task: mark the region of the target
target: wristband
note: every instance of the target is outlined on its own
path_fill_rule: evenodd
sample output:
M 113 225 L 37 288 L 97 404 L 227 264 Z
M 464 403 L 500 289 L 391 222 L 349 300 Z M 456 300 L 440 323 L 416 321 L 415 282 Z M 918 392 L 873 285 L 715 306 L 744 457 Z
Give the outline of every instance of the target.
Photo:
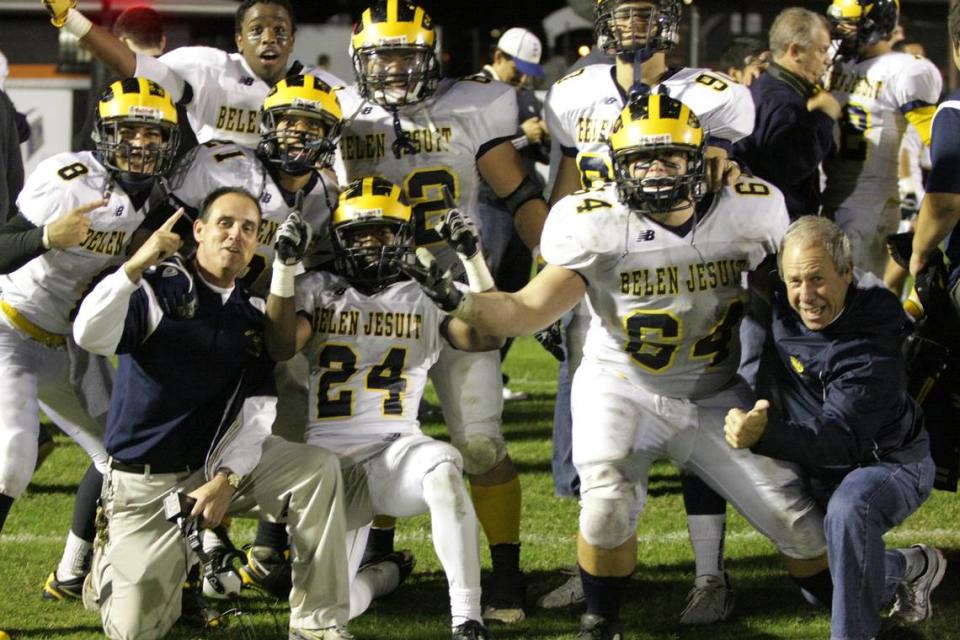
M 461 254 L 458 255 L 464 267 L 470 291 L 480 293 L 494 288 L 495 284 L 484 259 L 482 252 L 478 251 L 473 257 L 468 258 Z
M 295 294 L 295 278 L 298 264 L 291 265 L 287 265 L 275 258 L 273 263 L 270 287 L 270 294 L 282 298 L 292 298 Z
M 78 39 L 82 39 L 90 30 L 92 26 L 92 22 L 80 12 L 78 10 L 71 8 L 68 13 L 63 25 L 62 30 L 72 35 Z

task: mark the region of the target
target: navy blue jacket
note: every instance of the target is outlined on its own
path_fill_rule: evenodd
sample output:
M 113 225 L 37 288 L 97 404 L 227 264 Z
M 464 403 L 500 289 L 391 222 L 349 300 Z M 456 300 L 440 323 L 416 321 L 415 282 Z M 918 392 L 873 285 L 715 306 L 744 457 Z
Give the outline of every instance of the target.
M 910 325 L 896 296 L 885 288 L 851 286 L 841 315 L 823 331 L 809 331 L 789 305 L 782 282 L 774 297 L 774 312 L 771 336 L 775 351 L 766 361 L 772 371 L 759 375 L 759 397 L 769 397 L 773 405 L 765 434 L 753 448 L 756 453 L 798 463 L 812 476 L 838 481 L 854 468 L 880 460 L 901 463 L 916 462 L 929 455 L 929 443 L 919 407 L 907 393 L 905 365 L 900 348 Z
M 238 283 L 224 305 L 219 294 L 197 280 L 198 308 L 193 319 L 174 319 L 165 314 L 152 334 L 146 336 L 149 306 L 154 303 L 142 286 L 131 298 L 121 341 L 117 348 L 118 368 L 108 419 L 105 442 L 109 455 L 124 462 L 158 465 L 201 467 L 208 451 L 238 413 L 246 396 L 274 395 L 272 372 L 273 364 L 266 352 L 263 339 L 264 313 L 253 305 L 246 290 Z M 161 269 L 143 276 L 157 292 L 180 278 L 164 278 Z
M 753 174 L 775 184 L 783 193 L 791 220 L 805 214 L 817 214 L 821 205 L 818 166 L 832 148 L 834 120 L 821 111 L 807 111 L 807 100 L 815 92 L 812 84 L 772 63 L 770 67 L 751 84 L 750 89 L 756 108 L 755 126 L 752 134 L 734 144 L 732 155 L 746 165 Z

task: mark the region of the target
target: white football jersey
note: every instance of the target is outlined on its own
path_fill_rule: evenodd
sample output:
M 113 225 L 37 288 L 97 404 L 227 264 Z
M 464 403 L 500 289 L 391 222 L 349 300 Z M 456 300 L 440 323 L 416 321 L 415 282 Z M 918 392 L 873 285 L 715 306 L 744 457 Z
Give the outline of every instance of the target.
M 904 112 L 925 104 L 934 105 L 938 102 L 942 84 L 940 73 L 930 60 L 903 53 L 892 52 L 861 61 L 848 60 L 838 63 L 830 79 L 831 92 L 843 107 L 837 151 L 824 161 L 826 186 L 822 197 L 825 209 L 830 212 L 841 206 L 878 212 L 890 198 L 897 196 L 898 149 L 907 124 Z
M 515 89 L 477 74 L 461 79 L 443 79 L 435 94 L 423 103 L 401 109 L 399 113 L 402 130 L 408 133 L 416 153 L 403 152 L 399 159 L 393 154 L 392 145 L 396 139 L 391 112 L 370 102 L 363 102 L 353 88 L 338 92 L 344 114 L 345 126 L 340 148 L 348 180 L 377 175 L 401 186 L 412 205 L 416 221 L 416 241 L 419 246 L 428 246 L 445 269 L 460 264 L 453 252 L 434 229 L 446 213 L 443 191 L 444 186 L 462 210 L 476 221 L 480 178 L 476 160 L 486 150 L 513 137 L 516 133 L 517 107 Z
M 417 416 L 429 369 L 437 360 L 442 340 L 440 326 L 445 315 L 413 281 L 401 281 L 369 296 L 351 287 L 345 279 L 331 273 L 314 271 L 300 276 L 296 284 L 296 301 L 298 312 L 309 317 L 318 345 L 318 354 L 311 357 L 308 434 L 321 429 L 323 434 L 308 435 L 308 439 L 320 436 L 336 452 L 338 440 L 346 447 L 382 441 L 397 433 L 420 433 Z
M 730 383 L 740 363 L 739 325 L 747 302 L 746 274 L 775 252 L 789 221 L 782 194 L 775 187 L 757 178 L 742 178 L 737 184 L 718 193 L 691 231 L 683 238 L 619 203 L 614 183 L 595 190 L 577 192 L 556 203 L 549 216 L 540 245 L 546 262 L 579 272 L 587 283 L 587 298 L 591 319 L 584 349 L 584 359 L 600 363 L 648 391 L 670 397 L 695 398 L 716 392 Z
M 33 259 L 12 273 L 0 276 L 0 289 L 4 301 L 15 308 L 32 323 L 52 333 L 64 335 L 71 333 L 72 321 L 81 300 L 101 278 L 114 271 L 117 265 L 125 260 L 129 239 L 145 218 L 145 207 L 138 209 L 118 184 L 112 183 L 106 168 L 97 160 L 92 152 L 61 153 L 42 162 L 29 176 L 17 200 L 20 213 L 37 227 L 47 224 L 78 207 L 108 197 L 107 204 L 88 213 L 91 225 L 84 240 L 77 246 L 66 249 L 51 249 Z
M 157 58 L 183 81 L 189 85 L 189 89 L 185 87 L 182 95 L 170 78 L 152 72 L 150 67 L 138 66 L 138 73 L 161 84 L 178 102 L 185 99 L 190 122 L 199 142 L 214 140 L 231 141 L 246 147 L 255 148 L 260 140 L 259 111 L 271 86 L 252 71 L 240 53 L 229 53 L 217 48 L 197 46 L 179 47 Z M 342 81 L 330 73 L 313 67 L 305 68 L 294 62 L 290 72 L 314 74 L 332 87 L 343 85 Z
M 554 83 L 545 99 L 544 114 L 551 135 L 565 155 L 575 156 L 583 188 L 598 182 L 606 182 L 612 179 L 613 174 L 608 145 L 609 130 L 625 106 L 626 97 L 614 78 L 615 66 L 607 64 L 595 64 L 578 69 Z M 699 68 L 681 68 L 670 73 L 666 79 L 651 88 L 651 94 L 663 89 L 671 97 L 684 103 L 697 115 L 708 136 L 734 142 L 752 133 L 756 111 L 749 90 L 721 73 Z
M 258 234 L 259 247 L 246 273 L 242 277 L 255 292 L 265 293 L 269 287 L 269 279 L 265 276 L 274 259 L 273 243 L 277 228 L 291 212 L 295 204 L 295 195 L 281 189 L 269 172 L 265 163 L 260 160 L 251 149 L 230 143 L 212 141 L 197 146 L 181 160 L 167 182 L 175 198 L 192 209 L 198 210 L 206 196 L 216 189 L 227 186 L 240 186 L 252 193 L 259 200 L 263 218 Z M 330 217 L 336 205 L 339 192 L 335 178 L 322 171 L 305 186 L 301 214 L 319 235 L 313 247 L 332 258 L 332 248 L 328 234 Z

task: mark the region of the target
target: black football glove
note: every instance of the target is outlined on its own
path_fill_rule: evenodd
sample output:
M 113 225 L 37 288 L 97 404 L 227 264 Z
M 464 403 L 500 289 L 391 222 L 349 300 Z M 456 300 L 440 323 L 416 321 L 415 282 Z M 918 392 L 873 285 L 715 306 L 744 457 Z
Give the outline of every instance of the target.
M 563 345 L 563 340 L 561 320 L 558 320 L 549 326 L 534 333 L 535 338 L 541 346 L 560 362 L 566 361 L 566 354 Z
M 193 318 L 198 308 L 198 298 L 193 276 L 184 259 L 177 253 L 157 264 L 154 268 L 160 277 L 157 285 L 153 287 L 157 300 L 164 314 L 170 318 L 180 320 Z
M 401 271 L 419 284 L 426 295 L 432 299 L 441 309 L 449 313 L 455 310 L 461 303 L 463 295 L 454 285 L 454 280 L 451 274 L 442 270 L 428 250 L 419 248 L 417 253 L 406 253 L 399 259 L 399 267 Z
M 293 265 L 302 261 L 313 239 L 313 229 L 303 218 L 298 210 L 293 210 L 279 227 L 276 232 L 274 243 L 274 248 L 280 261 L 288 265 Z
M 479 232 L 475 223 L 458 208 L 451 208 L 438 228 L 438 232 L 446 243 L 458 253 L 468 258 L 472 258 L 479 252 Z

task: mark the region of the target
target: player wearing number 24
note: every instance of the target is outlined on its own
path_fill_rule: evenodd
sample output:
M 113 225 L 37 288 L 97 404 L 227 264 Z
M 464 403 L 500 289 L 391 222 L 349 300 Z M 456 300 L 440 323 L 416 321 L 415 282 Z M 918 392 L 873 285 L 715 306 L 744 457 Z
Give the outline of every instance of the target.
M 824 567 L 822 515 L 792 470 L 773 460 L 730 448 L 724 441 L 723 422 L 728 407 L 752 407 L 752 393 L 736 372 L 739 362 L 739 324 L 747 297 L 745 276 L 775 252 L 789 220 L 781 193 L 764 181 L 743 178 L 715 194 L 704 194 L 704 131 L 687 105 L 663 95 L 650 95 L 628 103 L 611 129 L 610 144 L 616 182 L 600 189 L 578 192 L 561 200 L 552 210 L 543 235 L 542 250 L 548 266 L 519 293 L 465 293 L 443 288 L 452 295 L 438 302 L 452 314 L 487 333 L 508 336 L 528 334 L 551 323 L 587 295 L 592 316 L 582 363 L 573 382 L 573 459 L 582 482 L 578 558 L 588 604 L 580 638 L 613 638 L 622 633 L 615 593 L 623 591 L 636 563 L 635 524 L 645 500 L 646 476 L 653 461 L 666 457 L 700 476 L 778 546 L 791 573 L 805 575 Z

